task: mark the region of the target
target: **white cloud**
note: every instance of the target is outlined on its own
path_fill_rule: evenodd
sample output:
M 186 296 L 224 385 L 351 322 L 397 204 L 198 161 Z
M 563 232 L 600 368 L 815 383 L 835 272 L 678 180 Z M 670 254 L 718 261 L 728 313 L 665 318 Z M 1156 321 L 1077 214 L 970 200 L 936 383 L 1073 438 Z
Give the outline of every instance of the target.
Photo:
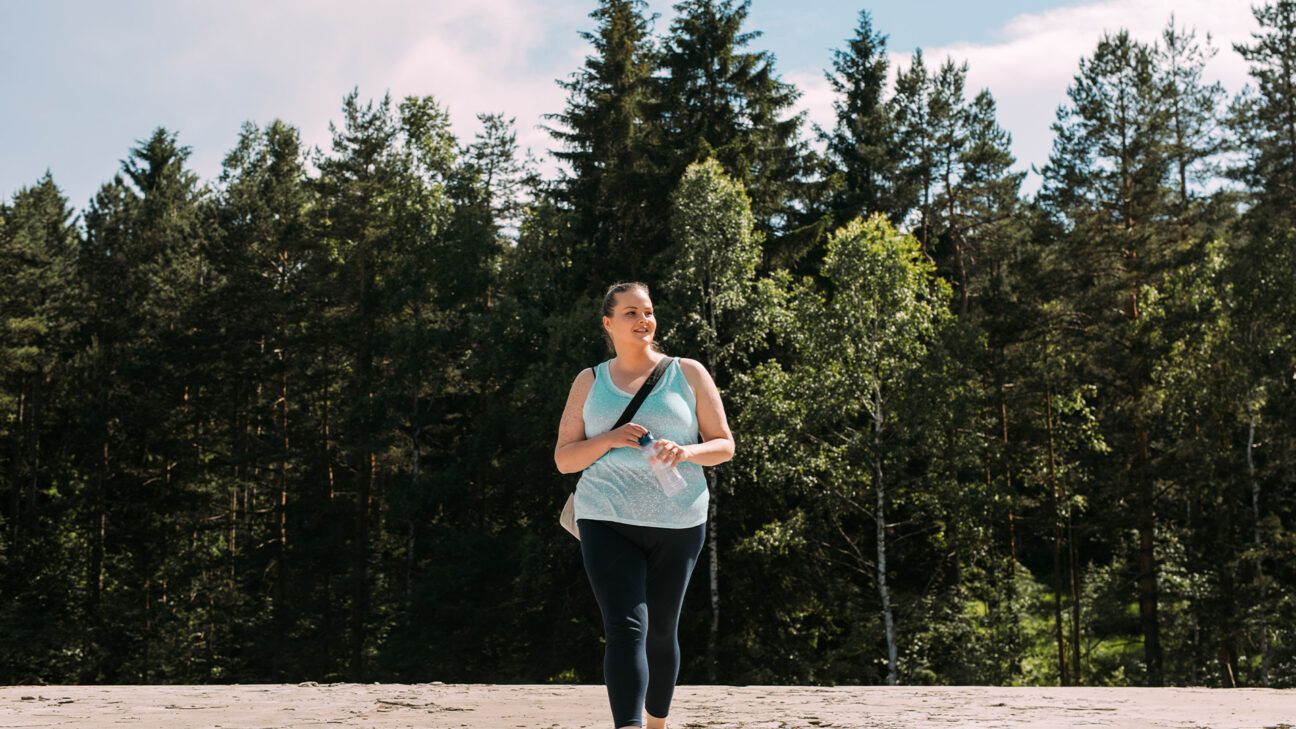
M 50 11 L 24 33 L 29 46 L 14 46 L 22 57 L 51 53 L 63 63 L 44 67 L 39 82 L 23 85 L 17 73 L 0 82 L 16 104 L 51 110 L 49 114 L 12 115 L 4 121 L 0 155 L 9 164 L 0 178 L 0 195 L 31 181 L 48 165 L 79 206 L 112 174 L 129 146 L 159 124 L 180 132 L 180 141 L 194 148 L 191 164 L 204 179 L 214 179 L 244 120 L 266 123 L 277 117 L 299 127 L 305 144 L 329 148 L 328 121 L 340 119 L 341 97 L 357 86 L 363 99 L 430 94 L 449 109 L 456 135 L 466 143 L 479 128 L 476 113 L 499 112 L 516 117 L 519 145 L 543 156 L 553 142 L 539 127 L 545 114 L 563 110 L 566 94 L 554 82 L 578 70 L 589 49 L 576 32 L 592 29 L 591 0 L 371 0 L 363 4 L 348 0 L 226 0 L 220 3 L 142 3 L 127 11 L 90 4 L 73 13 Z M 1052 138 L 1049 126 L 1082 57 L 1091 53 L 1103 31 L 1125 27 L 1144 41 L 1156 38 L 1173 11 L 1180 24 L 1211 32 L 1220 51 L 1208 71 L 1233 93 L 1245 83 L 1245 66 L 1229 44 L 1246 40 L 1254 25 L 1247 0 L 1102 0 L 1012 18 L 991 42 L 955 44 L 925 49 L 929 63 L 938 64 L 947 56 L 969 61 L 969 91 L 988 87 L 999 102 L 1001 123 L 1014 135 L 1014 149 L 1023 167 L 1045 162 Z M 783 68 L 783 77 L 800 89 L 809 121 L 831 129 L 833 93 L 820 68 Z M 673 15 L 668 0 L 651 0 L 651 8 L 662 11 L 656 31 L 665 32 Z M 94 109 L 96 122 L 87 129 L 84 114 L 70 111 L 74 99 L 77 109 Z M 908 63 L 908 54 L 894 54 L 893 67 Z M 542 170 L 552 175 L 557 166 L 549 159 Z
M 1255 27 L 1248 0 L 1105 0 L 1013 17 L 999 32 L 999 40 L 986 43 L 961 43 L 923 49 L 928 68 L 940 65 L 946 57 L 969 63 L 968 84 L 969 95 L 988 88 L 998 103 L 1000 124 L 1013 135 L 1013 149 L 1022 169 L 1046 163 L 1052 140 L 1051 127 L 1058 105 L 1066 103 L 1066 90 L 1075 75 L 1081 58 L 1091 55 L 1103 33 L 1127 29 L 1135 38 L 1148 43 L 1157 40 L 1173 13 L 1177 26 L 1197 29 L 1200 36 L 1209 32 L 1218 53 L 1207 68 L 1207 81 L 1220 81 L 1231 95 L 1247 82 L 1245 62 L 1232 49 L 1232 42 L 1248 42 Z M 825 81 L 802 100 L 811 118 L 826 126 L 832 125 L 832 93 Z M 912 53 L 890 53 L 892 71 L 910 65 Z M 785 77 L 799 81 L 810 74 L 788 73 Z M 1026 186 L 1033 189 L 1038 179 L 1032 175 Z
M 175 112 L 165 123 L 182 129 L 182 142 L 195 145 L 194 166 L 206 180 L 218 175 L 220 159 L 232 145 L 242 118 L 265 124 L 276 116 L 300 128 L 304 145 L 330 149 L 329 122 L 339 123 L 342 96 L 358 87 L 361 102 L 390 93 L 394 103 L 407 95 L 431 95 L 450 112 L 452 126 L 461 143 L 468 143 L 480 128 L 476 114 L 499 112 L 516 119 L 518 145 L 540 154 L 551 145 L 549 135 L 539 128 L 543 114 L 562 110 L 566 95 L 554 81 L 578 68 L 588 49 L 575 32 L 589 23 L 583 2 L 538 3 L 533 0 L 443 0 L 415 3 L 384 0 L 363 4 L 338 0 L 297 0 L 273 3 L 234 2 L 219 11 L 196 11 L 198 29 L 184 51 L 167 59 L 167 70 L 146 93 L 153 99 L 166 99 Z
M 817 125 L 826 131 L 831 131 L 836 123 L 835 113 L 832 105 L 837 96 L 822 71 L 809 71 L 793 70 L 782 74 L 783 80 L 794 85 L 802 94 L 797 106 L 799 110 L 807 111 L 805 130 L 808 136 L 813 135 L 813 125 Z

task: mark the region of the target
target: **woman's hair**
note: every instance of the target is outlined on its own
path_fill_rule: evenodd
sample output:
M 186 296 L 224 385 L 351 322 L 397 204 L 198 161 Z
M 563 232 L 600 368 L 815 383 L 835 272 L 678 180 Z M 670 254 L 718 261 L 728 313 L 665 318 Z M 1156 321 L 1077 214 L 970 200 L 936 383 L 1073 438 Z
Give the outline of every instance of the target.
M 610 318 L 614 317 L 615 295 L 636 288 L 641 289 L 645 295 L 650 296 L 649 288 L 646 283 L 636 282 L 623 282 L 614 284 L 609 287 L 605 295 L 602 306 L 602 315 Z M 615 347 L 608 333 L 600 325 L 600 330 L 609 351 L 615 352 Z M 663 351 L 655 335 L 649 346 L 659 353 Z

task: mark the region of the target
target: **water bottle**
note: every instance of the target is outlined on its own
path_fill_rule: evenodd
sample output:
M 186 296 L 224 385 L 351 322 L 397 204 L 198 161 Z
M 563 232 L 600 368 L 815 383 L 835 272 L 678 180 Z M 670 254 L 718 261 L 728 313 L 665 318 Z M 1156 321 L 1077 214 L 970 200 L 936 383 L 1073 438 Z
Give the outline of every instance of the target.
M 668 497 L 674 496 L 686 486 L 686 482 L 676 467 L 669 466 L 654 457 L 657 450 L 657 439 L 649 432 L 642 436 L 639 442 L 644 451 L 652 472 L 660 486 Z

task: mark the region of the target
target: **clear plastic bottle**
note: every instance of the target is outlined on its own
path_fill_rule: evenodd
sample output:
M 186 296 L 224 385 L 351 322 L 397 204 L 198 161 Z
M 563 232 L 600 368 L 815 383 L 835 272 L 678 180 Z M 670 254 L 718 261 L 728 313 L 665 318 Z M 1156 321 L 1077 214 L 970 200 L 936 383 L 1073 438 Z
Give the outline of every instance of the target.
M 685 480 L 676 467 L 666 465 L 653 456 L 657 451 L 657 439 L 649 432 L 642 436 L 638 443 L 644 450 L 645 456 L 656 479 L 666 495 L 670 497 L 678 493 L 687 485 Z

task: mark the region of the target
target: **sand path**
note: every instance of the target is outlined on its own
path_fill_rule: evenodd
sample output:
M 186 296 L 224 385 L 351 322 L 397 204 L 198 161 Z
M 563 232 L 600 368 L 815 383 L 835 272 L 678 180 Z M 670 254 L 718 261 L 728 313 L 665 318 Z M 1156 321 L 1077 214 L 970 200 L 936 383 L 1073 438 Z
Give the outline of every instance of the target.
M 296 685 L 91 686 L 0 687 L 0 729 L 38 727 L 137 727 L 147 729 L 256 729 L 312 727 L 479 729 L 611 729 L 605 689 L 600 685 L 307 684 Z M 837 729 L 936 727 L 983 729 L 1085 727 L 1252 729 L 1296 729 L 1296 690 L 1095 688 L 682 686 L 677 689 L 670 725 L 677 729 Z

